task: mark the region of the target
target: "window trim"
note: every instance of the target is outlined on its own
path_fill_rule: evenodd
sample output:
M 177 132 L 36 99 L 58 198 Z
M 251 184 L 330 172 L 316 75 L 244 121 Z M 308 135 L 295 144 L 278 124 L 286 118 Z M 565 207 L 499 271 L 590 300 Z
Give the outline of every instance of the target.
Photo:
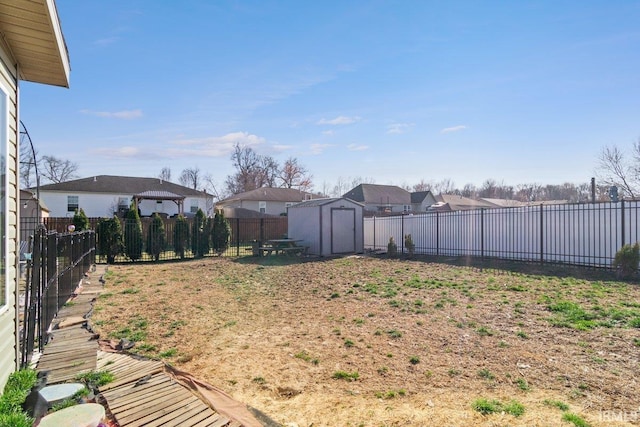
M 79 205 L 79 196 L 77 195 L 67 195 L 67 212 L 74 212 L 80 208 Z M 76 205 L 75 209 L 69 209 L 71 205 L 70 202 L 70 198 L 75 198 L 76 200 Z

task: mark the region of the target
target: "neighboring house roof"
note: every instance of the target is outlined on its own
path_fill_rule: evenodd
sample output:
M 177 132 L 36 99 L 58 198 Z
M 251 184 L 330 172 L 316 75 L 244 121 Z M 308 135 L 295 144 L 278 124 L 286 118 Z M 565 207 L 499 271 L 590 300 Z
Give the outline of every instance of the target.
M 134 195 L 147 192 L 168 193 L 174 193 L 174 198 L 176 195 L 188 197 L 199 197 L 208 196 L 207 193 L 156 178 L 128 177 L 120 176 L 100 175 L 93 177 L 85 178 L 52 184 L 42 185 L 39 191 L 73 192 L 121 194 L 129 194 Z
M 411 201 L 412 204 L 417 204 L 422 203 L 425 199 L 431 192 L 432 191 L 426 190 L 428 191 L 424 191 L 414 192 L 410 193 Z
M 291 202 L 299 202 L 309 198 L 313 198 L 313 194 L 290 188 L 281 188 L 264 187 L 253 190 L 237 194 L 218 202 L 217 205 L 222 205 L 238 201 L 258 201 Z
M 354 201 L 369 204 L 376 204 L 385 205 L 389 204 L 406 205 L 411 204 L 411 194 L 406 190 L 400 187 L 391 185 L 360 184 L 342 196 Z
M 490 198 L 480 198 L 479 201 L 484 201 L 497 207 L 516 207 L 527 206 L 529 203 L 522 202 L 515 200 L 506 199 Z
M 9 50 L 19 65 L 20 78 L 23 80 L 64 87 L 69 87 L 70 62 L 67 49 L 61 29 L 56 7 L 53 0 L 0 0 L 0 8 L 2 12 L 2 18 L 0 22 L 0 32 L 4 41 L 9 45 Z
M 451 195 L 441 194 L 435 197 L 437 203 L 433 207 L 434 210 L 454 211 L 487 208 L 494 208 L 498 206 L 479 200 L 475 200 L 457 195 Z
M 302 202 L 290 207 L 291 208 L 298 208 L 313 207 L 322 206 L 340 200 L 346 200 L 361 206 L 363 206 L 363 204 L 345 197 L 341 197 L 339 198 L 324 198 L 311 200 Z

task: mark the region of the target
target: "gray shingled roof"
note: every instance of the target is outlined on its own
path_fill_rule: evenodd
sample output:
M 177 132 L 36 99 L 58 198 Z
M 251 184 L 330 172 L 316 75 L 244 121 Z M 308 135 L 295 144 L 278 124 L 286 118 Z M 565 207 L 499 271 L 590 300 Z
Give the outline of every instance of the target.
M 362 205 L 362 204 L 353 200 L 343 197 L 339 198 L 324 198 L 311 200 L 302 202 L 290 207 L 290 208 L 311 207 L 321 206 L 340 200 L 347 200 L 354 203 L 358 205 Z
M 343 197 L 362 203 L 373 204 L 379 204 L 383 205 L 390 204 L 405 204 L 407 205 L 411 203 L 411 194 L 406 190 L 400 187 L 391 185 L 361 184 L 343 195 Z
M 428 189 L 427 191 L 423 191 L 415 192 L 410 193 L 411 201 L 412 204 L 415 204 L 422 203 L 427 196 L 430 192 Z
M 80 192 L 93 193 L 139 194 L 150 191 L 161 192 L 168 192 L 187 197 L 191 196 L 196 197 L 206 196 L 205 192 L 199 191 L 157 178 L 127 177 L 121 176 L 99 175 L 98 176 L 68 181 L 60 183 L 41 185 L 40 191 Z
M 223 204 L 237 200 L 264 201 L 291 202 L 298 202 L 314 196 L 313 194 L 290 188 L 279 188 L 263 187 L 253 190 L 237 194 L 218 202 L 218 204 Z

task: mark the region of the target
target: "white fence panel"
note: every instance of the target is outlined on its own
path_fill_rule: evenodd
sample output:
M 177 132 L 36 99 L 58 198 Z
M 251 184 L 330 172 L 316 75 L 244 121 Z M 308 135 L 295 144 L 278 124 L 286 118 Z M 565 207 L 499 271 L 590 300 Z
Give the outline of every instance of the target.
M 404 247 L 404 236 L 410 234 L 415 245 L 415 252 L 419 254 L 458 256 L 473 256 L 530 261 L 535 261 L 604 267 L 610 267 L 616 252 L 626 243 L 634 243 L 640 239 L 640 201 L 627 201 L 614 203 L 544 205 L 526 207 L 449 212 L 437 212 L 424 214 L 371 218 L 365 218 L 365 249 L 386 250 L 389 240 L 392 236 L 401 252 Z

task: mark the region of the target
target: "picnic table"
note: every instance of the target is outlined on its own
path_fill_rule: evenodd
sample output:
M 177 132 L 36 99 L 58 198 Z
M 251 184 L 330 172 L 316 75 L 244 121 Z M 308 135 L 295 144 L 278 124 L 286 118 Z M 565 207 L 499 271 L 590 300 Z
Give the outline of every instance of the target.
M 282 239 L 273 239 L 265 241 L 263 245 L 258 248 L 260 256 L 267 256 L 273 254 L 301 255 L 305 253 L 309 248 L 298 244 L 303 241 L 301 240 L 285 238 Z

